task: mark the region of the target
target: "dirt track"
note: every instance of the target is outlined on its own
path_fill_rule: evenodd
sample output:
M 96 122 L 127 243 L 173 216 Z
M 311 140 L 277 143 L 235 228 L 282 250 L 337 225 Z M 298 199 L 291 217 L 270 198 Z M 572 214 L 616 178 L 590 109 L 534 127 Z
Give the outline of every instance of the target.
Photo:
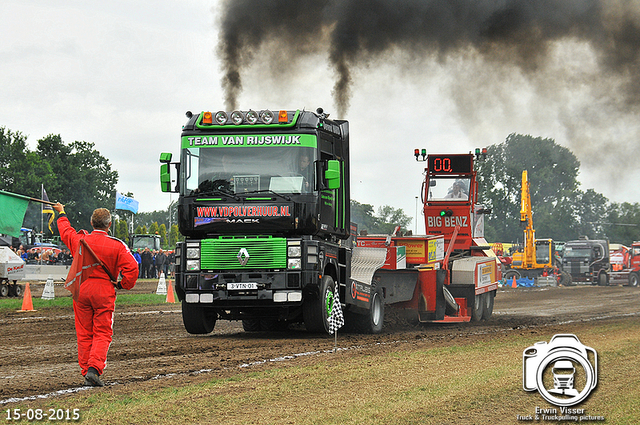
M 130 389 L 143 382 L 171 380 L 167 385 L 209 377 L 237 373 L 245 365 L 259 365 L 268 360 L 291 356 L 312 361 L 313 357 L 333 348 L 333 338 L 307 333 L 301 329 L 278 333 L 252 334 L 244 332 L 240 323 L 220 321 L 211 335 L 191 336 L 183 328 L 179 304 L 163 304 L 155 306 L 116 306 L 114 337 L 104 378 L 108 384 L 120 384 Z M 379 335 L 339 334 L 339 347 L 371 347 L 379 344 L 419 339 L 438 344 L 462 338 L 489 339 L 500 333 L 551 326 L 563 329 L 573 323 L 639 314 L 640 290 L 636 288 L 576 286 L 568 287 L 501 289 L 495 300 L 494 316 L 487 322 L 458 324 L 414 324 L 400 319 L 388 309 L 383 333 Z M 76 345 L 72 309 L 48 309 L 34 312 L 0 311 L 0 406 L 11 405 L 13 399 L 46 394 L 77 388 L 83 383 L 76 360 Z M 150 293 L 155 290 L 156 282 L 141 282 L 134 291 Z M 44 285 L 33 285 L 32 290 L 34 298 L 40 296 Z M 63 290 L 56 289 L 56 296 L 66 295 Z

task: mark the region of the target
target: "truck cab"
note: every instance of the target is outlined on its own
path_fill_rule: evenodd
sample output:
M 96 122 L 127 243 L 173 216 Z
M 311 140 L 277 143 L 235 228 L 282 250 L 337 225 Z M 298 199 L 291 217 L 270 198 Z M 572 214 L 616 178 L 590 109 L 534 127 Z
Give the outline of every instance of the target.
M 337 285 L 343 291 L 347 284 L 350 253 L 343 241 L 350 237 L 349 147 L 349 127 L 347 121 L 329 119 L 321 108 L 315 112 L 296 110 L 187 113 L 187 121 L 182 130 L 179 162 L 173 162 L 171 153 L 161 154 L 161 187 L 164 192 L 178 192 L 178 227 L 186 239 L 176 246 L 176 292 L 183 305 L 183 321 L 189 333 L 209 333 L 218 319 L 242 320 L 246 329 L 268 328 L 278 322 L 303 319 L 311 330 L 326 330 L 326 308 L 320 308 L 319 300 Z
M 565 244 L 562 262 L 562 270 L 570 274 L 573 282 L 589 282 L 603 286 L 609 285 L 609 274 L 611 270 L 610 262 L 609 243 L 607 240 L 590 240 L 586 238 L 578 240 L 569 241 Z

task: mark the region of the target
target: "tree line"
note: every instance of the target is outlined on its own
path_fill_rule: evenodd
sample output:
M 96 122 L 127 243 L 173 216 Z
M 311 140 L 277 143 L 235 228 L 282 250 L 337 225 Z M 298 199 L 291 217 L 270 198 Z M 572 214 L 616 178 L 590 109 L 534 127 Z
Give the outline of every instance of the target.
M 529 183 L 534 226 L 537 238 L 549 238 L 559 241 L 575 240 L 583 236 L 593 239 L 607 239 L 612 243 L 630 245 L 633 241 L 640 240 L 640 204 L 627 202 L 619 203 L 611 202 L 602 194 L 590 189 L 583 191 L 577 179 L 580 163 L 576 156 L 568 149 L 557 144 L 553 139 L 516 134 L 510 134 L 503 143 L 489 146 L 486 159 L 477 162 L 479 190 L 479 202 L 492 209 L 492 213 L 486 217 L 485 226 L 486 239 L 491 242 L 523 242 L 523 231 L 520 222 L 522 171 L 527 170 Z
M 489 146 L 486 160 L 476 162 L 479 186 L 479 201 L 493 212 L 485 218 L 485 238 L 491 242 L 521 242 L 523 235 L 520 219 L 521 174 L 524 169 L 528 171 L 534 223 L 537 237 L 564 241 L 586 236 L 592 239 L 607 238 L 612 242 L 627 244 L 640 239 L 640 203 L 611 203 L 605 196 L 590 189 L 583 192 L 577 179 L 580 163 L 570 150 L 555 143 L 553 139 L 511 133 L 502 143 Z M 0 127 L 0 189 L 32 197 L 39 197 L 43 186 L 50 199 L 64 202 L 70 221 L 79 228 L 90 229 L 90 215 L 95 208 L 115 205 L 115 190 L 119 174 L 90 142 L 80 141 L 65 143 L 59 135 L 49 135 L 37 141 L 36 150 L 30 150 L 25 134 Z M 398 224 L 406 231 L 413 220 L 401 210 L 386 205 L 378 208 L 351 200 L 352 221 L 358 224 L 359 229 L 372 234 L 390 234 Z M 184 237 L 178 232 L 176 201 L 165 210 L 139 213 L 133 216 L 134 224 L 133 233 L 161 234 L 164 247 L 172 247 Z M 41 204 L 30 203 L 23 225 L 50 236 L 57 234 L 54 221 L 51 233 L 46 222 L 42 225 Z M 114 210 L 114 236 L 127 241 L 131 232 L 131 212 Z M 135 197 L 129 192 L 126 196 Z

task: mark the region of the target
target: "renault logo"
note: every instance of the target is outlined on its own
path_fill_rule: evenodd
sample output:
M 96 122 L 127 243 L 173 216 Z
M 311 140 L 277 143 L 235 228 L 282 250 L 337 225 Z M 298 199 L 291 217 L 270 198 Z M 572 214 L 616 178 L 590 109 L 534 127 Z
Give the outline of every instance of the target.
M 242 266 L 246 266 L 250 257 L 250 256 L 246 248 L 243 248 L 238 252 L 237 257 L 239 262 Z

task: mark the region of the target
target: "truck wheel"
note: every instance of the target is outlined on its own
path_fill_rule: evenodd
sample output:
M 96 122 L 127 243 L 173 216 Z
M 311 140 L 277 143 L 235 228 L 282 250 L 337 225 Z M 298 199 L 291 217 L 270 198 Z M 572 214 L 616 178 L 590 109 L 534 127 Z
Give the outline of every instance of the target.
M 193 334 L 207 334 L 213 331 L 217 318 L 217 313 L 212 309 L 205 308 L 197 304 L 187 303 L 186 301 L 182 301 L 182 311 L 183 323 L 188 333 Z
M 633 287 L 637 287 L 639 282 L 639 277 L 637 273 L 630 273 L 629 278 L 629 286 Z
M 260 331 L 260 320 L 258 319 L 242 319 L 242 324 L 244 331 L 249 332 L 255 332 Z
M 304 301 L 303 308 L 303 317 L 306 329 L 312 332 L 319 332 L 329 334 L 329 328 L 328 319 L 332 310 L 334 297 L 335 283 L 333 279 L 330 275 L 324 275 L 320 284 L 319 297 L 316 299 L 308 299 Z
M 4 284 L 1 284 L 0 287 L 0 297 L 7 297 L 9 294 L 9 289 L 8 285 Z
M 515 277 L 517 279 L 518 279 L 522 276 L 521 275 L 517 270 L 510 269 L 504 273 L 504 277 L 507 281 L 507 283 Z
M 565 271 L 562 271 L 560 275 L 559 285 L 564 286 L 569 286 L 573 284 L 571 274 Z
M 483 317 L 485 309 L 485 300 L 483 296 L 483 294 L 479 295 L 475 295 L 474 304 L 472 312 L 472 318 L 471 316 L 472 321 L 476 322 L 481 320 Z
M 598 285 L 601 286 L 606 286 L 608 285 L 608 281 L 606 273 L 603 272 L 598 275 Z
M 496 291 L 492 291 L 482 294 L 484 298 L 485 303 L 484 304 L 484 310 L 482 318 L 482 320 L 488 320 L 492 315 L 494 304 L 494 300 L 496 293 Z

